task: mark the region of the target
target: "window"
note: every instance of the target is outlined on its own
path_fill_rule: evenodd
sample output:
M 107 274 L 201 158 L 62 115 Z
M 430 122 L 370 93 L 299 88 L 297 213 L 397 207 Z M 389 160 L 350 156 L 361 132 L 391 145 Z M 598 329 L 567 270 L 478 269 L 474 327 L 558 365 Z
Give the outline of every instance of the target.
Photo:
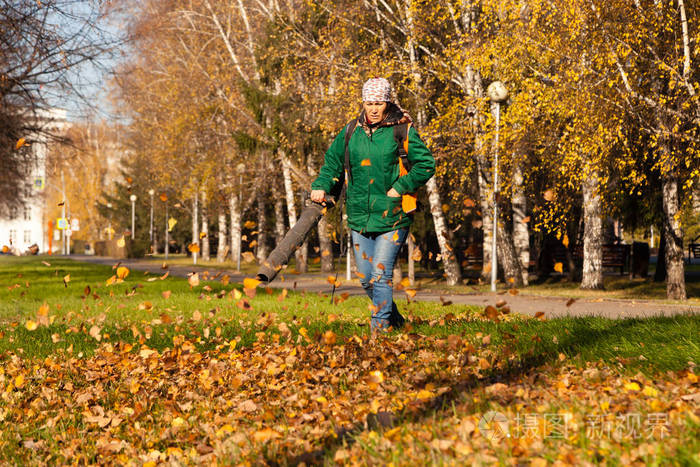
M 16 230 L 12 229 L 10 229 L 9 232 L 9 240 L 12 245 L 16 240 L 17 238 L 17 234 Z
M 30 243 L 31 241 L 31 230 L 25 230 L 24 233 L 24 243 Z
M 24 216 L 24 220 L 29 221 L 31 220 L 31 207 L 29 206 L 25 206 L 23 212 Z
M 17 207 L 13 206 L 11 206 L 9 212 L 9 219 L 12 220 L 16 219 L 18 215 L 18 212 Z

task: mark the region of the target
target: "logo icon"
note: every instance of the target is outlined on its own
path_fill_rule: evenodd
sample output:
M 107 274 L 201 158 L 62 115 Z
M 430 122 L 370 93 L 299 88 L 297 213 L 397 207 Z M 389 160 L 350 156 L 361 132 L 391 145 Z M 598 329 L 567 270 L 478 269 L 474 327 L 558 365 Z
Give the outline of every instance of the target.
M 508 420 L 504 414 L 496 411 L 487 411 L 481 418 L 478 426 L 480 431 L 485 438 L 493 441 L 497 441 L 510 436 Z

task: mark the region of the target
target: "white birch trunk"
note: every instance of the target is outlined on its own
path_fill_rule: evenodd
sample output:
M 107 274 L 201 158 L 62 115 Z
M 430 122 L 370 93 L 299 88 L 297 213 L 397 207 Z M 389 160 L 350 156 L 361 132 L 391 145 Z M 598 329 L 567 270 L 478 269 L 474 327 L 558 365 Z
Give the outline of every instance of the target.
M 275 218 L 275 239 L 277 245 L 282 240 L 285 234 L 285 229 L 284 210 L 283 205 L 284 201 L 282 197 L 279 189 L 277 185 L 273 185 L 274 206 Z
M 409 231 L 407 242 L 408 252 L 408 277 L 411 285 L 415 285 L 415 262 L 413 258 L 413 252 L 415 248 L 415 244 L 413 240 L 413 237 Z
M 261 263 L 266 259 L 268 254 L 267 247 L 266 223 L 264 194 L 260 190 L 257 195 L 257 232 L 258 230 L 257 239 L 257 258 L 259 263 Z
M 217 262 L 222 263 L 224 262 L 228 253 L 227 242 L 227 221 L 225 212 L 223 209 L 219 209 L 218 214 L 218 235 L 217 258 Z
M 283 178 L 285 190 L 285 196 L 290 229 L 297 223 L 297 212 L 294 197 L 294 192 L 291 175 L 290 163 L 283 152 L 281 155 L 282 158 Z M 296 270 L 299 272 L 307 272 L 306 255 L 304 254 L 305 242 L 303 247 L 295 251 L 295 256 Z
M 514 167 L 513 176 L 513 192 L 511 201 L 513 210 L 513 242 L 521 265 L 523 285 L 528 286 L 528 270 L 530 258 L 528 223 L 524 221 L 526 216 L 527 204 L 524 186 L 524 181 L 522 173 L 522 167 L 520 163 L 516 163 Z
M 208 217 L 207 196 L 205 191 L 202 191 L 202 196 L 201 194 L 202 202 L 201 231 L 202 237 L 200 240 L 201 246 L 201 259 L 205 261 L 210 261 L 210 245 L 209 240 L 208 221 Z
M 231 255 L 232 261 L 239 262 L 241 251 L 241 215 L 238 196 L 234 194 L 232 194 L 229 199 L 230 220 L 231 226 L 230 225 Z
M 324 216 L 318 221 L 318 231 L 319 243 L 321 258 L 321 272 L 333 272 L 333 256 L 332 243 L 329 234 L 329 229 L 326 217 Z
M 441 251 L 441 259 L 445 269 L 446 279 L 447 285 L 456 285 L 459 281 L 461 277 L 461 272 L 456 257 L 453 252 L 448 240 L 446 222 L 442 210 L 442 206 L 436 182 L 433 176 L 426 184 L 429 199 L 430 209 L 434 224 L 435 231 Z
M 493 236 L 493 220 L 492 216 L 493 202 L 493 192 L 488 179 L 485 174 L 488 169 L 481 162 L 481 158 L 477 157 L 478 184 L 479 190 L 479 203 L 481 212 L 483 237 L 482 250 L 483 261 L 482 266 L 481 279 L 486 282 L 490 281 L 491 272 Z
M 662 184 L 662 191 L 664 218 L 664 226 L 666 237 L 665 260 L 666 258 L 666 273 L 667 298 L 671 300 L 687 300 L 684 272 L 683 249 L 683 231 L 680 219 L 680 211 L 678 189 L 678 180 L 674 174 L 667 174 L 663 177 Z
M 199 234 L 198 211 L 198 192 L 195 191 L 194 196 L 193 203 L 192 226 L 192 244 L 198 247 L 199 245 Z M 198 253 L 196 251 L 192 253 L 193 264 L 197 264 Z
M 601 199 L 599 188 L 600 180 L 598 170 L 590 167 L 586 171 L 582 181 L 584 228 L 583 251 L 583 265 L 581 289 L 604 289 L 603 278 L 602 253 L 603 233 Z

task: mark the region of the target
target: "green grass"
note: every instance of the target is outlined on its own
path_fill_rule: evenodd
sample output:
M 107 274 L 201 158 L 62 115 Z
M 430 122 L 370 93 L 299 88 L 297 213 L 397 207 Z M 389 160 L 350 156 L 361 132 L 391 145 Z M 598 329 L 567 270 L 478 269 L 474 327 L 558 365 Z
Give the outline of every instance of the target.
M 70 402 L 73 393 L 98 388 L 103 396 L 91 403 L 123 415 L 125 420 L 109 435 L 133 444 L 138 455 L 177 446 L 190 453 L 199 443 L 212 444 L 247 433 L 246 442 L 223 452 L 222 461 L 277 459 L 285 441 L 255 444 L 249 440 L 262 427 L 281 430 L 301 407 L 293 404 L 291 390 L 277 381 L 297 381 L 294 387 L 309 405 L 303 410 L 320 416 L 313 425 L 301 423 L 297 435 L 309 441 L 310 453 L 320 449 L 316 462 L 332 465 L 337 455 L 358 456 L 359 464 L 457 463 L 502 462 L 538 456 L 554 463 L 562 449 L 576 451 L 576 459 L 597 464 L 604 458 L 612 465 L 624 465 L 632 452 L 643 463 L 692 465 L 698 461 L 700 425 L 684 404 L 673 416 L 679 394 L 693 393 L 690 371 L 700 360 L 700 315 L 613 320 L 597 317 L 569 317 L 544 320 L 511 314 L 489 320 L 481 307 L 424 302 L 398 303 L 410 324 L 386 340 L 348 339 L 369 334 L 368 299 L 355 296 L 332 306 L 327 294 L 310 293 L 259 288 L 246 310 L 234 295 L 243 286 L 206 280 L 191 288 L 185 278 L 160 278 L 163 272 L 156 263 L 150 274 L 132 270 L 124 282 L 107 286 L 106 282 L 115 272 L 112 267 L 55 258 L 0 258 L 0 387 L 0 419 L 5 420 L 0 435 L 0 456 L 17 464 L 68 460 L 64 450 L 70 441 L 79 439 L 85 462 L 128 462 L 130 456 L 110 457 L 95 446 L 99 430 L 85 419 L 88 407 L 70 406 L 64 414 L 58 401 L 44 409 L 42 398 L 58 394 Z M 459 427 L 479 424 L 479 418 L 491 409 L 507 414 L 512 421 L 517 413 L 536 414 L 569 413 L 580 435 L 565 442 L 546 439 L 529 455 L 510 443 L 488 444 L 483 436 L 470 435 Z M 655 453 L 642 452 L 639 439 L 612 443 L 585 435 L 586 416 L 593 414 L 656 413 L 672 413 L 672 444 L 653 439 Z M 364 414 L 374 395 L 362 400 L 367 385 L 362 376 L 347 377 L 362 368 L 361 375 L 380 367 L 388 382 L 376 395 L 387 403 L 424 389 L 429 392 L 443 386 L 448 392 L 421 405 L 405 405 L 391 426 L 371 426 L 370 418 L 346 418 L 361 406 Z M 164 389 L 187 383 L 191 394 L 199 393 L 197 378 L 218 368 L 225 374 L 222 386 L 214 385 L 194 411 L 181 413 Z M 337 420 L 319 405 L 322 393 L 334 404 L 350 393 L 360 405 L 334 407 L 347 415 L 337 422 L 354 430 L 342 438 L 330 428 Z M 303 357 L 289 370 L 271 378 L 266 362 L 285 362 L 291 351 Z M 250 396 L 264 411 L 243 415 L 237 404 Z M 28 329 L 43 304 L 47 305 L 50 324 Z M 187 420 L 188 437 L 170 429 L 175 415 Z M 128 420 L 124 410 L 135 407 L 150 400 L 143 416 Z M 239 373 L 257 375 L 241 388 L 227 384 Z M 183 337 L 209 355 L 183 352 Z M 174 357 L 181 358 L 173 376 L 162 368 Z M 331 329 L 341 345 L 325 345 L 323 335 Z M 163 352 L 155 359 L 143 359 L 144 346 Z M 44 443 L 36 452 L 22 447 L 18 440 Z M 228 435 L 215 434 L 226 422 L 234 426 Z M 458 452 L 457 447 L 473 449 L 476 460 Z M 239 460 L 236 448 L 257 448 Z M 57 426 L 48 427 L 47 419 L 62 414 Z M 659 387 L 656 396 L 641 393 L 649 387 Z M 25 383 L 17 383 L 18 368 L 26 374 Z M 280 465 L 297 463 L 293 457 L 283 457 Z M 300 345 L 285 347 L 274 344 L 290 340 Z M 130 392 L 132 378 L 144 387 Z M 347 367 L 331 368 L 348 356 Z M 321 434 L 313 432 L 317 423 L 326 428 Z M 489 392 L 498 383 L 506 389 Z M 634 393 L 625 386 L 639 384 Z M 292 331 L 286 337 L 281 323 Z M 412 380 L 422 373 L 424 383 Z M 479 460 L 486 451 L 492 456 Z
M 220 281 L 204 281 L 192 290 L 185 279 L 170 277 L 159 279 L 163 271 L 154 269 L 152 275 L 132 270 L 124 283 L 106 286 L 105 281 L 116 272 L 110 267 L 54 258 L 3 258 L 0 263 L 0 352 L 18 349 L 26 356 L 44 357 L 58 350 L 72 348 L 74 354 L 90 355 L 100 343 L 88 334 L 94 325 L 112 341 L 138 342 L 140 338 L 133 329 L 145 336 L 150 328 L 147 346 L 162 349 L 172 346 L 172 337 L 179 334 L 202 336 L 206 328 L 212 337 L 220 327 L 219 339 L 200 339 L 203 350 L 224 341 L 238 340 L 240 345 L 250 345 L 267 320 L 288 323 L 294 339 L 302 326 L 316 338 L 329 329 L 342 336 L 368 333 L 368 300 L 363 297 L 352 297 L 336 305 L 329 305 L 329 295 L 291 291 L 286 299 L 280 301 L 280 290 L 258 288 L 256 297 L 248 300 L 252 309 L 241 309 L 232 294 L 233 289 L 241 290 L 241 284 L 222 285 Z M 451 335 L 471 336 L 477 333 L 490 334 L 494 345 L 512 347 L 520 356 L 536 356 L 544 361 L 561 353 L 582 363 L 602 359 L 619 365 L 623 369 L 653 372 L 685 368 L 689 361 L 700 362 L 700 317 L 691 315 L 642 319 L 613 320 L 595 317 L 560 318 L 543 321 L 512 316 L 500 323 L 486 320 L 480 307 L 422 302 L 402 303 L 399 308 L 411 319 L 411 332 L 445 338 Z M 37 309 L 46 302 L 53 324 L 30 331 L 25 327 L 28 320 L 36 320 Z M 264 332 L 271 333 L 278 328 L 271 324 Z M 71 275 L 66 287 L 63 281 L 65 275 Z M 172 293 L 166 300 L 162 294 L 165 290 Z M 206 284 L 211 291 L 202 290 Z M 85 296 L 87 286 L 91 294 Z
M 661 303 L 700 305 L 700 266 L 694 265 L 686 268 L 686 288 L 688 300 L 681 302 L 666 299 L 666 282 L 653 282 L 653 270 L 647 279 L 635 278 L 630 280 L 628 276 L 610 275 L 604 275 L 604 290 L 580 290 L 580 283 L 568 281 L 566 276 L 556 274 L 547 279 L 540 282 L 534 282 L 520 290 L 522 295 L 555 296 L 582 299 L 616 299 L 639 300 L 655 300 Z M 490 284 L 461 285 L 452 287 L 445 285 L 441 278 L 425 278 L 419 281 L 419 285 L 424 289 L 439 291 L 452 291 L 456 293 L 484 293 L 490 291 Z M 505 289 L 506 285 L 499 283 L 499 289 Z

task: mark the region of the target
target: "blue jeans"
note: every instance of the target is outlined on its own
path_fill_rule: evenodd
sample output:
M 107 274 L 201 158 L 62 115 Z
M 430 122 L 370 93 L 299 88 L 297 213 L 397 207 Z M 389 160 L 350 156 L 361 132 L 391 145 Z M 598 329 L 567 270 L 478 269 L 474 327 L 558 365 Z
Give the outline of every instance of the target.
M 379 234 L 375 233 L 362 233 L 352 230 L 352 238 L 355 257 L 360 281 L 366 293 L 372 301 L 372 308 L 371 326 L 372 330 L 386 330 L 390 326 L 396 329 L 401 327 L 405 321 L 399 312 L 393 300 L 393 286 L 392 281 L 394 265 L 400 249 L 407 237 L 408 229 L 399 229 Z

